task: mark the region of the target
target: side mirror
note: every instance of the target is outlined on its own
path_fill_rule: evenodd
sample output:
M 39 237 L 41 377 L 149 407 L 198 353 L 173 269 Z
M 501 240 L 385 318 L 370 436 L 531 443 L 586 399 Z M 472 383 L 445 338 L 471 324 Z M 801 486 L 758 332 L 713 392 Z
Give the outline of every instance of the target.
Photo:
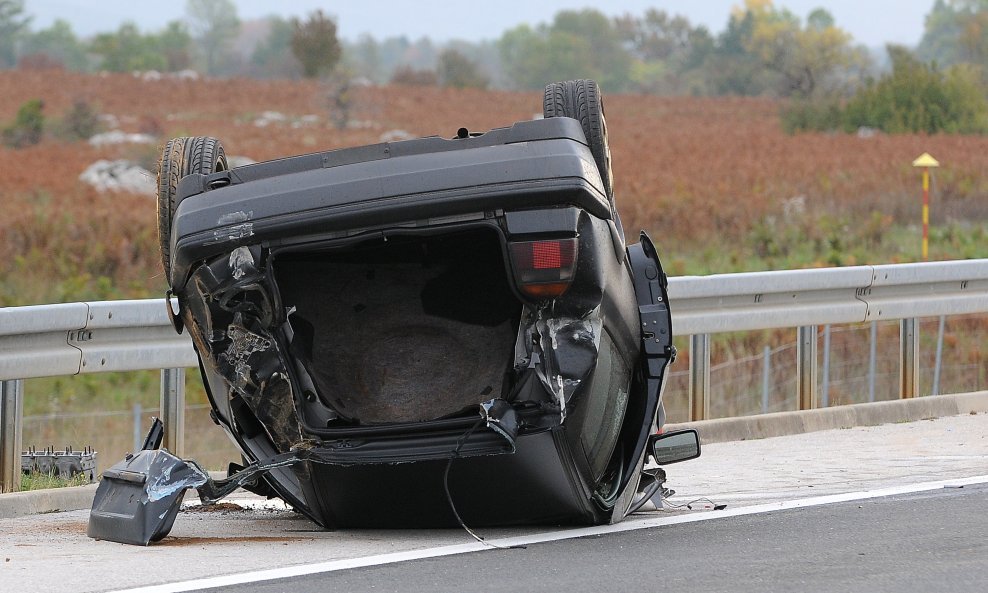
M 701 453 L 698 432 L 694 429 L 686 429 L 660 434 L 654 434 L 649 437 L 648 449 L 654 457 L 657 464 L 661 466 L 697 458 Z

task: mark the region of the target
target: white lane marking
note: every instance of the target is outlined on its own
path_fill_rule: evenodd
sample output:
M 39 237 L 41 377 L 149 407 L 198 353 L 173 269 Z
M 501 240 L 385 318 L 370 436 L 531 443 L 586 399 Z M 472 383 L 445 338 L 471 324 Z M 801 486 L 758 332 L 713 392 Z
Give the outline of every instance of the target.
M 492 544 L 502 547 L 534 544 L 672 525 L 778 511 L 935 490 L 945 488 L 988 483 L 988 475 L 929 482 L 858 492 L 830 495 L 692 514 L 687 514 L 664 517 L 650 517 L 632 518 L 618 524 L 583 528 L 576 528 L 515 537 L 487 540 Z M 302 565 L 256 571 L 120 590 L 113 593 L 176 593 L 243 584 L 408 561 L 446 556 L 493 549 L 478 543 L 467 543 Z

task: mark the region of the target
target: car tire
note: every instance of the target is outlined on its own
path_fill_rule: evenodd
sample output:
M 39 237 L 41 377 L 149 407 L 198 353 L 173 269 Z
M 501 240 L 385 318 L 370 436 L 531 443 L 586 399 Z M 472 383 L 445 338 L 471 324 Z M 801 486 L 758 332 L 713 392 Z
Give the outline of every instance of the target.
M 170 242 L 173 218 L 180 202 L 177 192 L 178 183 L 181 178 L 190 174 L 209 174 L 229 169 L 224 147 L 217 138 L 199 136 L 173 138 L 167 142 L 162 150 L 158 165 L 157 186 L 157 210 L 159 243 L 163 267 L 166 279 L 170 284 Z
M 544 118 L 559 117 L 570 117 L 580 122 L 599 172 L 604 190 L 611 206 L 612 213 L 616 211 L 614 204 L 612 179 L 611 160 L 603 102 L 599 88 L 595 81 L 587 79 L 581 79 L 548 84 L 545 88 L 543 107 Z

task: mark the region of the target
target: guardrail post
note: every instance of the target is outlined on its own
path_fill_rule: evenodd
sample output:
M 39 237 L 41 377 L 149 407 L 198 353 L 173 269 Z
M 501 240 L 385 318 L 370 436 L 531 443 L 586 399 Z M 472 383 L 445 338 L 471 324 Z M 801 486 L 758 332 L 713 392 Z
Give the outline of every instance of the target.
M 763 351 L 763 368 L 762 401 L 761 407 L 762 409 L 762 413 L 768 413 L 769 409 L 771 374 L 771 348 L 767 345 L 765 345 Z
M 869 358 L 869 370 L 868 374 L 869 396 L 868 402 L 875 402 L 876 373 L 877 345 L 877 322 L 872 321 L 870 325 Z
M 945 316 L 940 315 L 939 319 L 934 371 L 934 376 L 931 395 L 940 395 L 940 383 L 942 362 L 943 346 L 945 326 Z
M 827 323 L 824 327 L 824 344 L 822 378 L 821 408 L 829 407 L 830 356 L 831 344 L 831 326 Z
M 710 358 L 710 340 L 708 334 L 699 334 L 690 336 L 690 371 L 689 394 L 690 420 L 693 421 L 706 419 L 709 412 Z
M 814 409 L 817 404 L 817 333 L 817 326 L 802 326 L 798 328 L 797 351 L 797 377 L 799 404 L 799 410 L 805 410 Z
M 0 492 L 14 492 L 20 489 L 22 441 L 23 401 L 23 383 L 20 379 L 10 381 L 0 381 Z
M 184 419 L 185 397 L 185 368 L 162 369 L 161 376 L 160 414 L 164 425 L 164 436 L 162 446 L 174 455 L 181 458 L 184 454 L 184 440 L 185 426 Z
M 919 345 L 919 326 L 916 318 L 900 320 L 900 399 L 915 398 L 918 394 L 918 383 L 919 375 L 918 371 Z

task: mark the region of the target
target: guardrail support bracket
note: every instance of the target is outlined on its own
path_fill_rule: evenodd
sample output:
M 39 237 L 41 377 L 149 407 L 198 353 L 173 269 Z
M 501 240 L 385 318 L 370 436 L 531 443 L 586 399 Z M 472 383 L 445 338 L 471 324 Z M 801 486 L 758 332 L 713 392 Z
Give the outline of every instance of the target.
M 918 320 L 914 318 L 900 320 L 900 399 L 906 399 L 918 397 L 919 370 L 918 366 L 919 354 L 919 327 Z
M 710 381 L 710 336 L 706 334 L 690 335 L 690 368 L 689 399 L 690 417 L 691 421 L 708 419 L 710 395 L 709 391 Z
M 21 472 L 23 401 L 23 380 L 12 380 L 10 381 L 0 381 L 0 492 L 13 492 L 20 490 Z
M 817 326 L 802 326 L 798 328 L 797 351 L 797 369 L 798 401 L 800 410 L 809 410 L 817 407 Z
M 162 446 L 178 458 L 184 456 L 184 443 L 185 425 L 184 418 L 185 396 L 185 368 L 176 369 L 161 369 L 161 389 L 160 408 L 161 418 L 164 424 L 165 433 Z

